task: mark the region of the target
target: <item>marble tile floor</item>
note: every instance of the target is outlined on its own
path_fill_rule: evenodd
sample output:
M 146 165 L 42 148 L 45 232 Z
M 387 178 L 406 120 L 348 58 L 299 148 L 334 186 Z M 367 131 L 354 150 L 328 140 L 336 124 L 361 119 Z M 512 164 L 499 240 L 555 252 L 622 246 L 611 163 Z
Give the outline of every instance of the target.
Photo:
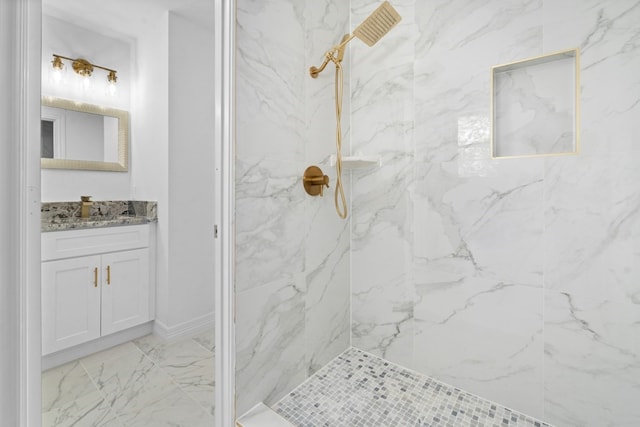
M 548 424 L 415 372 L 391 363 L 355 348 L 350 348 L 321 369 L 306 381 L 271 407 L 296 427 L 491 427 L 551 427 Z
M 42 413 L 43 427 L 209 427 L 213 426 L 214 400 L 214 344 L 213 331 L 206 331 L 191 338 L 165 344 L 152 334 L 49 370 L 42 373 Z

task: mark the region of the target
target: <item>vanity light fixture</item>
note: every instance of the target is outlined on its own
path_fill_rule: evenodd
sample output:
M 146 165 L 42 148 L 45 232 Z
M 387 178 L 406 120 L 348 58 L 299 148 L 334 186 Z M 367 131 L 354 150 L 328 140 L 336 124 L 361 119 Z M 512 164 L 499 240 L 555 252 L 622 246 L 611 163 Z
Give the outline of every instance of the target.
M 90 85 L 90 78 L 95 68 L 101 69 L 108 72 L 107 78 L 109 86 L 109 92 L 111 95 L 115 95 L 117 78 L 117 71 L 109 68 L 94 64 L 82 58 L 75 59 L 56 54 L 53 54 L 53 59 L 52 64 L 54 71 L 54 80 L 58 83 L 61 79 L 61 73 L 64 68 L 64 64 L 63 60 L 71 61 L 74 72 L 82 77 L 83 77 L 83 86 L 87 89 Z

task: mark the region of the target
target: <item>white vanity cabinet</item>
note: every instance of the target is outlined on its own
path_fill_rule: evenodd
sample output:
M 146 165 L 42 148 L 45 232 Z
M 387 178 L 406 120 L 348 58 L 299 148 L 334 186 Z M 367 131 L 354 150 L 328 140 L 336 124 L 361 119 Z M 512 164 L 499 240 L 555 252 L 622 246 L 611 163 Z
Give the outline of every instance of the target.
M 154 267 L 153 256 L 155 252 L 150 246 L 150 224 L 51 232 L 42 234 L 42 315 L 43 356 L 150 321 L 153 313 L 152 271 Z

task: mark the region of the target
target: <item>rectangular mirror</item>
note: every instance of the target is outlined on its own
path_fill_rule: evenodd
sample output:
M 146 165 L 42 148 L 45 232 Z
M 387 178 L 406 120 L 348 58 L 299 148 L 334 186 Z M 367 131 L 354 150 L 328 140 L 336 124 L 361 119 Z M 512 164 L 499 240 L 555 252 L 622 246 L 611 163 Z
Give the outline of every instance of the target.
M 72 169 L 106 171 L 128 171 L 129 129 L 129 112 L 63 99 L 48 97 L 42 97 L 41 128 L 41 168 Z

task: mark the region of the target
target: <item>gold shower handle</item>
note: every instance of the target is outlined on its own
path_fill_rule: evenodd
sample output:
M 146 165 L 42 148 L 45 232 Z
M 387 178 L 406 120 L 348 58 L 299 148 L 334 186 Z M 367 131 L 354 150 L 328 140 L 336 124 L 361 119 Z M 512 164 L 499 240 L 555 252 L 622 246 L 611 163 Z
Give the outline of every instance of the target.
M 329 177 L 323 173 L 319 167 L 315 166 L 310 166 L 305 170 L 302 181 L 304 188 L 307 193 L 312 196 L 316 196 L 318 195 L 323 196 L 323 190 L 326 185 L 327 189 L 329 186 Z
M 312 185 L 317 185 L 329 187 L 329 178 L 326 174 L 321 177 L 317 177 L 309 178 L 305 177 L 303 178 L 304 182 L 310 183 Z

